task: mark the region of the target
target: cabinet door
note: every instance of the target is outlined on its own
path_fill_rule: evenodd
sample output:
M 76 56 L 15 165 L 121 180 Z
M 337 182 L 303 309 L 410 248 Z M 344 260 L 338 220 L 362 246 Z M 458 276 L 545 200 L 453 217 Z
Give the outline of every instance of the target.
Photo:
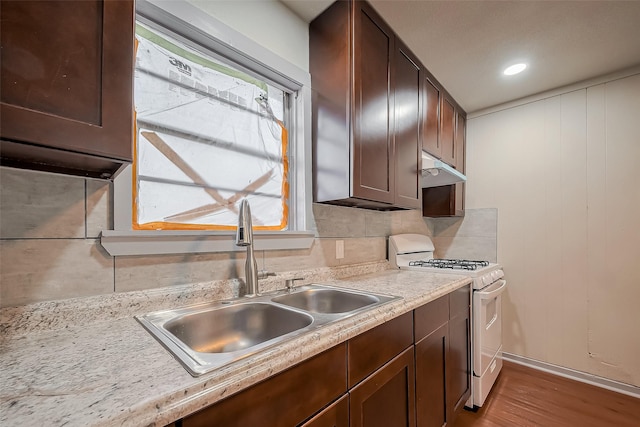
M 354 6 L 354 57 L 353 130 L 352 191 L 354 196 L 381 202 L 394 203 L 394 188 L 395 164 L 392 151 L 393 104 L 391 67 L 394 50 L 394 33 L 366 2 L 355 1 Z
M 423 149 L 432 155 L 438 158 L 442 157 L 442 150 L 440 142 L 440 111 L 441 95 L 440 90 L 429 78 L 425 78 L 424 84 L 425 90 L 424 89 L 425 98 L 424 105 L 425 105 L 423 141 Z
M 452 102 L 443 95 L 441 105 L 441 130 L 440 139 L 442 148 L 441 159 L 453 167 L 456 167 L 455 136 L 456 123 L 455 122 L 455 108 Z
M 461 113 L 456 113 L 456 128 L 455 139 L 456 161 L 455 168 L 460 171 L 464 174 L 466 170 L 465 156 L 466 146 L 466 119 Z
M 62 168 L 68 163 L 70 168 L 100 169 L 99 159 L 109 159 L 116 170 L 118 164 L 132 159 L 132 106 L 134 23 L 134 5 L 132 0 L 44 1 L 4 1 L 0 3 L 1 21 L 1 68 L 0 108 L 3 162 L 43 163 Z
M 415 345 L 416 371 L 416 415 L 418 427 L 439 427 L 447 424 L 446 383 L 446 358 L 448 347 L 448 325 L 445 323 Z
M 448 420 L 453 421 L 455 414 L 462 410 L 470 395 L 471 388 L 470 318 L 470 290 L 468 286 L 457 290 L 450 294 L 449 344 L 449 348 L 446 373 L 447 377 L 447 403 L 449 416 Z
M 303 427 L 349 427 L 349 401 L 348 394 L 345 394 L 344 396 L 323 410 L 318 414 L 300 426 Z
M 356 387 L 350 391 L 350 427 L 388 427 L 415 426 L 415 383 L 414 350 L 412 345 L 402 353 L 381 368 Z
M 350 43 L 352 27 L 350 16 L 351 5 L 347 2 L 335 2 L 309 24 L 309 68 L 312 78 L 313 97 L 312 101 L 313 177 L 314 202 L 322 202 L 339 200 L 351 197 L 351 134 L 351 80 L 352 56 Z
M 395 205 L 408 208 L 421 208 L 421 178 L 419 167 L 421 159 L 422 133 L 421 104 L 422 82 L 422 72 L 417 58 L 397 39 L 394 60 L 394 109 L 395 113 L 394 136 L 395 180 Z

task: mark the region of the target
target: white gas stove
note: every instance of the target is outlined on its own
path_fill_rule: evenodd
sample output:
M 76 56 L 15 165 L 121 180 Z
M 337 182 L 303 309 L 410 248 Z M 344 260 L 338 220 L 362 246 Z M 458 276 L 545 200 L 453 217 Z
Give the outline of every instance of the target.
M 464 275 L 473 279 L 473 289 L 482 289 L 504 277 L 504 273 L 500 264 L 481 261 L 458 259 L 433 259 L 433 253 L 435 248 L 429 236 L 414 234 L 401 234 L 389 237 L 389 259 L 392 265 L 400 269 L 430 272 L 436 273 Z
M 467 404 L 470 408 L 482 406 L 502 367 L 502 357 L 501 294 L 506 288 L 506 282 L 501 265 L 484 261 L 449 259 L 433 259 L 433 253 L 435 248 L 429 236 L 414 234 L 402 234 L 389 237 L 389 261 L 394 267 L 404 270 L 422 271 L 432 273 L 463 275 L 472 278 L 473 294 L 471 304 L 472 309 L 471 320 L 472 359 L 473 368 L 472 395 Z

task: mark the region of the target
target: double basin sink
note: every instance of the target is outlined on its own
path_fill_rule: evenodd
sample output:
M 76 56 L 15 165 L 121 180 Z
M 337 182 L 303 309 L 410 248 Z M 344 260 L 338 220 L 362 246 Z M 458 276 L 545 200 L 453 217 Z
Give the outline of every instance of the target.
M 163 310 L 135 317 L 147 330 L 180 361 L 190 374 L 197 376 L 255 354 L 259 351 L 272 347 L 328 324 L 379 306 L 399 298 L 390 296 L 313 284 L 250 298 L 241 298 L 207 303 L 171 310 Z

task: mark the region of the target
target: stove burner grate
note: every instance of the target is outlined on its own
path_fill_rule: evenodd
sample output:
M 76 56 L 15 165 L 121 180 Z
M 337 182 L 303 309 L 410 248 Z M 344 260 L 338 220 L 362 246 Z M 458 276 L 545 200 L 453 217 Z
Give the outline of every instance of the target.
M 411 261 L 408 266 L 428 267 L 446 269 L 471 270 L 475 270 L 479 267 L 485 267 L 489 265 L 489 261 L 462 260 L 454 259 L 430 259 L 432 260 L 420 261 Z

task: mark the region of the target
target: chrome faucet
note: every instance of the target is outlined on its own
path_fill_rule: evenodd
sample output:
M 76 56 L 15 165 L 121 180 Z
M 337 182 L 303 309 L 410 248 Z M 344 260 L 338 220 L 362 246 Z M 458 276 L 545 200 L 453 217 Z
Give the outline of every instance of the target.
M 245 246 L 247 249 L 246 253 L 245 272 L 246 296 L 251 297 L 259 295 L 258 282 L 258 276 L 257 265 L 253 249 L 253 237 L 251 213 L 249 203 L 246 199 L 243 199 L 240 205 L 238 219 L 238 226 L 236 234 L 236 246 Z

